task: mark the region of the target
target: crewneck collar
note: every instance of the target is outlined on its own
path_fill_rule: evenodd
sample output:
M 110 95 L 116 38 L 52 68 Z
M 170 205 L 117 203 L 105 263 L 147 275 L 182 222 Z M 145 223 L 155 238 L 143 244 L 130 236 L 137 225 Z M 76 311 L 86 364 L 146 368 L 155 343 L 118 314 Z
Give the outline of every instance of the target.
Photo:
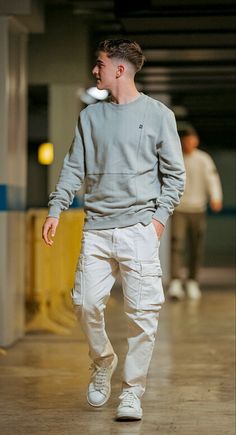
M 135 105 L 141 101 L 145 96 L 143 93 L 139 93 L 138 97 L 131 101 L 127 103 L 122 104 L 118 104 L 114 102 L 110 101 L 109 102 L 110 106 L 113 107 L 118 110 L 120 109 L 124 109 L 132 106 Z

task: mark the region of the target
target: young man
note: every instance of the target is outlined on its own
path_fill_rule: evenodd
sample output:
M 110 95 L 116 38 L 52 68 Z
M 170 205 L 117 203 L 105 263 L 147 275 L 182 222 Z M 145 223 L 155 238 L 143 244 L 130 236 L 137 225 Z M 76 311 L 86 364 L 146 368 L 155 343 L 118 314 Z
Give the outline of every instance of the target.
M 188 275 L 185 287 L 187 295 L 190 299 L 196 300 L 201 298 L 201 292 L 198 281 L 198 274 L 201 262 L 203 243 L 206 227 L 206 207 L 210 198 L 210 208 L 215 212 L 219 212 L 222 207 L 222 190 L 219 176 L 214 163 L 211 157 L 207 153 L 197 149 L 199 142 L 199 138 L 195 131 L 184 131 L 181 135 L 181 140 L 184 156 L 184 160 L 186 172 L 186 188 L 180 204 L 177 208 L 172 219 L 172 259 L 171 263 L 172 275 L 172 280 L 169 287 L 168 292 L 169 297 L 181 300 L 185 297 L 185 294 L 182 282 L 182 271 L 185 253 L 187 252 L 188 262 L 187 267 L 188 271 Z M 188 248 L 186 245 L 188 241 Z
M 117 413 L 117 419 L 138 420 L 142 418 L 141 397 L 145 390 L 146 379 L 153 349 L 159 314 L 164 298 L 161 280 L 161 269 L 158 251 L 160 240 L 166 221 L 179 201 L 184 188 L 184 167 L 181 148 L 173 113 L 161 103 L 137 91 L 134 80 L 135 75 L 142 67 L 144 59 L 141 49 L 137 43 L 126 40 L 106 40 L 99 45 L 97 62 L 93 70 L 98 89 L 108 89 L 111 94 L 111 101 L 94 104 L 82 111 L 77 125 L 74 140 L 65 160 L 55 192 L 51 193 L 49 215 L 43 227 L 43 237 L 46 243 L 51 245 L 56 229 L 60 212 L 68 208 L 81 185 L 85 180 L 85 193 L 84 198 L 86 215 L 81 252 L 78 263 L 72 296 L 74 305 L 89 344 L 89 354 L 93 362 L 93 373 L 88 387 L 87 398 L 90 405 L 97 407 L 106 403 L 109 398 L 111 390 L 111 377 L 117 365 L 117 357 L 107 336 L 104 323 L 104 310 L 119 268 L 121 276 L 124 298 L 124 307 L 128 324 L 128 351 L 124 366 L 123 388 Z

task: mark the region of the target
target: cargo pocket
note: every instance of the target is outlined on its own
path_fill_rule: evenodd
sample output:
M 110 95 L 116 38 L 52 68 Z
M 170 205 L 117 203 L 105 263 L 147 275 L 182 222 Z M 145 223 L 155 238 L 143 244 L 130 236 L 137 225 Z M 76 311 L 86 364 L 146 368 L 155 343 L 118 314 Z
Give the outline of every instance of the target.
M 84 274 L 85 260 L 85 256 L 81 254 L 79 257 L 76 269 L 74 286 L 71 292 L 72 301 L 75 307 L 75 309 L 79 309 L 82 305 L 83 304 L 84 288 Z
M 159 310 L 161 305 L 163 304 L 165 300 L 164 295 L 161 277 L 162 275 L 162 271 L 159 263 L 155 263 L 141 262 L 140 265 L 140 290 L 138 304 L 138 309 L 147 310 Z

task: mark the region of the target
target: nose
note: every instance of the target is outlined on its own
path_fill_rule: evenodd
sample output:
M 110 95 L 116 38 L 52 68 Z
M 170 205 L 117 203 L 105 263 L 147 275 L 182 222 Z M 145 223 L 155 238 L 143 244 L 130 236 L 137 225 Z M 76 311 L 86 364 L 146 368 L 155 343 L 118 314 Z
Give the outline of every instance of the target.
M 92 74 L 95 75 L 97 74 L 98 70 L 98 68 L 96 64 L 92 70 Z

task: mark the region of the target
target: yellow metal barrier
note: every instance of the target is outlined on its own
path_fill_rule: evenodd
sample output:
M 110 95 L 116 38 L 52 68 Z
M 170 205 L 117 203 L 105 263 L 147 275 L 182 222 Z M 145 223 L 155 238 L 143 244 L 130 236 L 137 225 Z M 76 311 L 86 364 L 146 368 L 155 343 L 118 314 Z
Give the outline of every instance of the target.
M 52 247 L 45 245 L 42 239 L 42 226 L 47 214 L 47 210 L 43 209 L 32 209 L 27 214 L 27 242 L 26 299 L 29 305 L 33 303 L 37 305 L 37 311 L 27 324 L 26 331 L 38 331 L 45 330 L 60 334 L 70 334 L 70 328 L 75 324 L 75 318 L 72 308 L 70 296 L 70 291 L 73 286 L 76 265 L 81 246 L 82 232 L 84 221 L 84 214 L 83 210 L 72 210 L 62 213 L 55 238 L 54 243 Z

